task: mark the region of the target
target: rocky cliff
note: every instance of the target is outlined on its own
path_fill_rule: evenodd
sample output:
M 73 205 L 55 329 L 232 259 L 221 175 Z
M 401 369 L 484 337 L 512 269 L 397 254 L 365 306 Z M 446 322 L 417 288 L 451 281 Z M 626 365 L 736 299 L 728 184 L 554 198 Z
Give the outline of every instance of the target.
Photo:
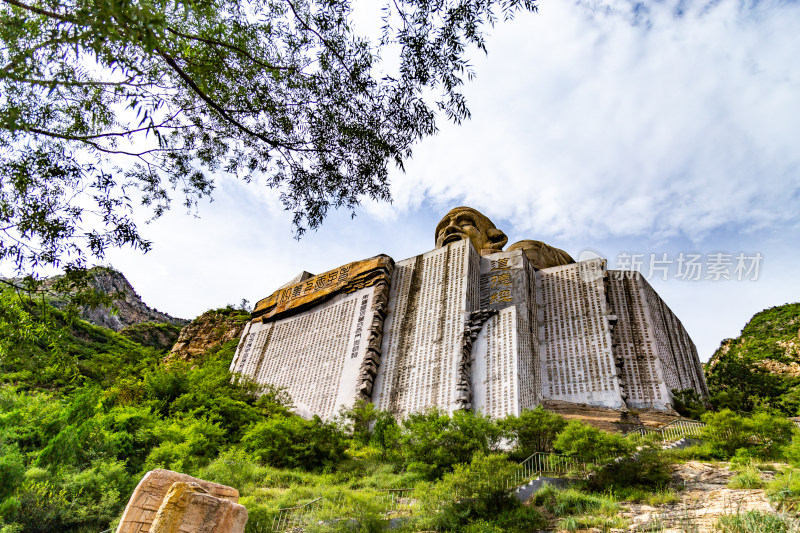
M 226 342 L 239 338 L 245 325 L 250 318 L 250 313 L 246 311 L 228 308 L 210 310 L 198 317 L 182 329 L 178 338 L 167 359 L 188 361 L 208 351 L 219 347 Z
M 123 274 L 111 268 L 97 267 L 92 270 L 93 278 L 90 284 L 95 290 L 105 294 L 118 294 L 123 296 L 115 300 L 113 308 L 102 306 L 95 308 L 84 307 L 80 312 L 80 317 L 91 323 L 117 331 L 121 330 L 125 327 L 148 322 L 172 324 L 182 326 L 188 323 L 188 320 L 173 317 L 150 307 L 144 303 L 133 287 Z
M 750 410 L 758 405 L 776 408 L 791 416 L 800 414 L 800 303 L 793 303 L 767 309 L 756 314 L 745 326 L 737 338 L 724 340 L 705 367 L 709 387 L 718 407 L 727 407 L 740 410 Z

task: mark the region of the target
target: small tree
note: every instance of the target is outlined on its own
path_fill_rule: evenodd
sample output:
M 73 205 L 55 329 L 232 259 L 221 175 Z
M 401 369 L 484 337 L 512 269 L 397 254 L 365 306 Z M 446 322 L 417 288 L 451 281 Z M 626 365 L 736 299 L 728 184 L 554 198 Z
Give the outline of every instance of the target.
M 351 439 L 363 446 L 368 444 L 371 438 L 371 425 L 377 420 L 379 411 L 375 407 L 373 403 L 358 399 L 352 407 L 348 408 L 342 408 L 339 414 L 338 418 Z
M 727 408 L 715 413 L 711 412 L 702 415 L 702 421 L 707 424 L 701 430 L 700 436 L 708 453 L 713 456 L 722 459 L 730 458 L 739 448 L 748 448 L 749 440 L 752 435 L 745 418 Z
M 707 424 L 701 431 L 701 437 L 705 442 L 706 449 L 711 456 L 721 459 L 728 459 L 741 450 L 746 454 L 767 458 L 774 457 L 778 455 L 783 447 L 791 441 L 794 424 L 780 416 L 775 416 L 766 412 L 759 412 L 749 418 L 739 415 L 728 409 L 724 409 L 716 413 L 706 413 L 701 419 Z
M 586 463 L 598 463 L 630 455 L 633 450 L 633 444 L 619 434 L 602 431 L 579 421 L 574 420 L 569 422 L 559 434 L 553 446 L 556 451 Z
M 430 479 L 438 478 L 457 464 L 465 464 L 471 461 L 476 452 L 487 454 L 498 446 L 500 438 L 500 429 L 489 417 L 466 411 L 456 411 L 452 418 L 438 409 L 433 409 L 423 412 L 410 414 L 402 423 L 401 444 L 403 455 L 408 468 L 421 473 Z
M 242 443 L 246 450 L 259 460 L 276 467 L 316 469 L 339 460 L 343 457 L 346 445 L 344 436 L 336 425 L 324 422 L 316 416 L 311 420 L 306 420 L 298 416 L 276 416 L 253 426 L 247 431 L 242 439 Z
M 514 415 L 510 415 L 500 421 L 500 425 L 506 437 L 514 443 L 515 447 L 514 455 L 520 458 L 524 458 L 536 452 L 550 452 L 559 432 L 563 430 L 567 424 L 563 417 L 554 413 L 545 410 L 540 405 L 532 410 L 523 410 L 518 417 Z

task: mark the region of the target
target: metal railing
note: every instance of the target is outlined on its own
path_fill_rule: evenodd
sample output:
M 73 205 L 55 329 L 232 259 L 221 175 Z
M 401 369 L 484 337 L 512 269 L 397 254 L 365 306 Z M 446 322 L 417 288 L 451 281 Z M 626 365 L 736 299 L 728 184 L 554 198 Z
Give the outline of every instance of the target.
M 514 474 L 503 480 L 498 480 L 498 485 L 507 490 L 515 488 L 539 475 L 573 475 L 586 476 L 591 465 L 566 456 L 547 452 L 536 452 L 518 464 Z M 635 434 L 641 435 L 658 434 L 662 442 L 676 441 L 686 437 L 699 437 L 702 429 L 706 424 L 699 421 L 688 419 L 676 419 L 658 428 L 642 426 L 633 429 L 625 434 L 626 437 Z M 302 506 L 279 509 L 273 521 L 273 531 L 284 531 L 293 527 L 300 527 L 313 519 L 314 513 L 322 508 L 325 498 L 318 498 Z M 413 514 L 417 502 L 413 489 L 389 489 L 382 491 L 385 504 L 384 514 L 401 513 Z M 800 421 L 792 421 L 800 428 Z M 465 495 L 455 495 L 456 499 Z M 329 499 L 331 503 L 335 503 L 334 499 Z
M 549 475 L 558 475 L 573 474 L 586 475 L 588 464 L 566 456 L 553 453 L 543 452 L 536 452 L 527 458 L 519 464 L 515 473 L 508 479 L 506 488 L 515 487 L 529 480 L 535 476 L 544 474 Z
M 313 517 L 322 505 L 323 497 L 319 497 L 301 506 L 279 509 L 272 521 L 272 530 L 277 532 L 280 531 L 285 531 L 291 528 L 300 527 L 308 523 L 309 519 Z
M 638 434 L 644 436 L 650 434 L 657 434 L 661 436 L 661 441 L 673 441 L 688 437 L 699 437 L 701 430 L 706 424 L 699 421 L 687 419 L 678 419 L 658 428 L 654 428 L 642 426 L 635 428 L 625 434 L 626 437 L 634 434 Z
M 537 452 L 518 464 L 516 470 L 510 477 L 497 479 L 497 486 L 507 490 L 511 490 L 537 475 L 563 475 L 568 474 L 585 475 L 588 471 L 588 464 L 566 456 L 553 453 Z M 300 506 L 278 509 L 272 523 L 272 530 L 277 532 L 298 529 L 316 520 L 320 514 L 340 505 L 345 496 L 344 491 L 327 497 L 321 497 Z M 388 517 L 394 515 L 413 515 L 419 502 L 412 489 L 385 489 L 376 491 L 367 489 L 360 491 L 349 491 L 353 493 L 375 493 L 373 501 L 377 501 L 384 515 Z M 452 494 L 454 499 L 472 498 L 471 494 Z M 337 519 L 346 520 L 347 516 L 342 515 Z
M 272 530 L 278 532 L 296 529 L 300 530 L 305 526 L 323 516 L 337 515 L 336 520 L 346 520 L 350 517 L 346 511 L 342 510 L 348 495 L 365 495 L 370 497 L 380 510 L 381 514 L 387 517 L 409 515 L 413 514 L 417 501 L 414 497 L 413 489 L 403 488 L 405 489 L 368 489 L 336 492 L 327 496 L 319 497 L 303 505 L 278 509 L 272 520 Z

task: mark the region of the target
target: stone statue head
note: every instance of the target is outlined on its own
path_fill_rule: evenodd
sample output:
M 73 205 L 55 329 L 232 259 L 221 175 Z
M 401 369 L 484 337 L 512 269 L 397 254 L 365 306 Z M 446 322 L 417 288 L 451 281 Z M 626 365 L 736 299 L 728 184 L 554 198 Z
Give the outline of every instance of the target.
M 438 248 L 459 240 L 469 239 L 477 251 L 482 254 L 499 252 L 508 241 L 508 237 L 500 230 L 485 216 L 476 210 L 468 207 L 457 207 L 448 212 L 438 224 L 436 228 L 436 247 Z
M 535 269 L 540 269 L 575 263 L 571 256 L 564 251 L 550 246 L 543 242 L 534 240 L 522 240 L 510 246 L 506 251 L 518 250 L 522 250 Z

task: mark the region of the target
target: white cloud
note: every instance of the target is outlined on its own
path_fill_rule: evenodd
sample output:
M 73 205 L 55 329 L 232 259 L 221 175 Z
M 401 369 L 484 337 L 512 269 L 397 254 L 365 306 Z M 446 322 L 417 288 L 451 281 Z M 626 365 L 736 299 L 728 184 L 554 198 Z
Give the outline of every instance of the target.
M 129 277 L 147 303 L 187 319 L 212 306 L 263 297 L 303 269 L 316 273 L 382 252 L 399 261 L 432 248 L 435 223 L 454 204 L 472 205 L 489 215 L 514 241 L 521 238 L 541 238 L 576 255 L 587 245 L 603 251 L 612 264 L 618 251 L 762 251 L 765 257 L 764 277 L 755 283 L 684 283 L 674 280 L 657 284 L 657 290 L 685 324 L 705 360 L 724 337 L 735 336 L 750 316 L 765 307 L 800 300 L 800 280 L 796 277 L 800 231 L 800 150 L 796 150 L 800 127 L 800 4 L 762 2 L 746 8 L 731 0 L 712 5 L 681 1 L 683 16 L 675 18 L 676 2 L 649 3 L 635 11 L 631 2 L 604 0 L 590 3 L 542 2 L 539 13 L 496 26 L 487 58 L 476 58 L 477 80 L 465 86 L 474 118 L 460 127 L 442 124 L 442 133 L 421 143 L 405 174 L 393 174 L 394 205 L 367 203 L 354 220 L 339 212 L 299 242 L 292 239 L 289 213 L 284 212 L 275 191 L 221 180 L 214 204 L 201 206 L 199 220 L 172 213 L 146 228 L 156 248 L 145 256 L 125 250 L 112 253 L 108 259 Z
M 800 134 L 800 31 L 800 5 L 768 2 L 746 7 L 730 0 L 715 4 L 688 2 L 649 3 L 634 12 L 632 2 L 607 0 L 588 3 L 542 3 L 539 14 L 521 17 L 512 24 L 499 26 L 489 46 L 489 58 L 476 61 L 479 79 L 467 88 L 475 117 L 461 128 L 445 125 L 441 134 L 421 144 L 405 175 L 394 176 L 395 211 L 401 212 L 419 206 L 424 198 L 443 205 L 462 202 L 480 207 L 490 215 L 514 220 L 519 230 L 586 238 L 602 235 L 686 235 L 696 240 L 723 226 L 765 228 L 797 219 L 796 205 L 800 194 L 800 152 L 795 148 Z

